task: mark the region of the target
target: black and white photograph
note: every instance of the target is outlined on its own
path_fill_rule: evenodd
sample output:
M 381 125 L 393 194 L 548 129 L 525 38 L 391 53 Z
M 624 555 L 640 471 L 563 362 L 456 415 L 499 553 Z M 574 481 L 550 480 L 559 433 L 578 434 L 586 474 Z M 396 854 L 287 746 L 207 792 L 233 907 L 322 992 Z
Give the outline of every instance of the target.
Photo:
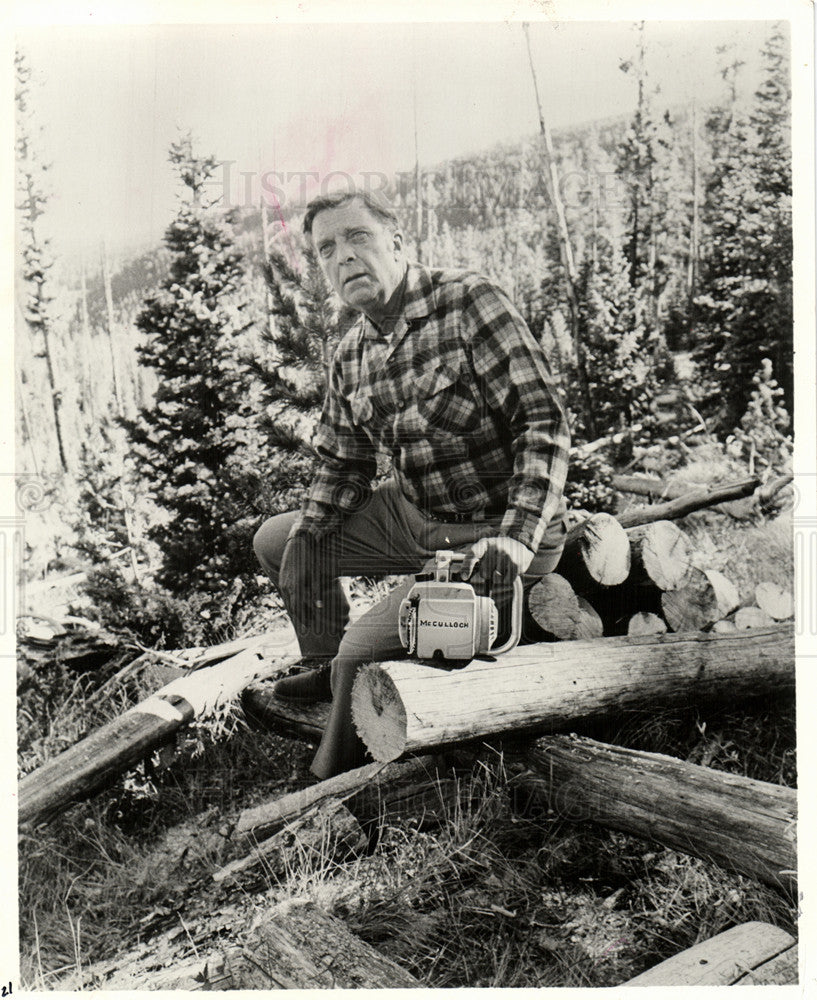
M 31 4 L 8 18 L 10 252 L 3 525 L 5 675 L 8 683 L 7 888 L 11 900 L 0 995 L 113 991 L 776 986 L 798 996 L 815 977 L 797 943 L 811 922 L 797 819 L 813 832 L 811 712 L 817 651 L 817 471 L 815 467 L 814 6 L 798 2 L 377 4 Z

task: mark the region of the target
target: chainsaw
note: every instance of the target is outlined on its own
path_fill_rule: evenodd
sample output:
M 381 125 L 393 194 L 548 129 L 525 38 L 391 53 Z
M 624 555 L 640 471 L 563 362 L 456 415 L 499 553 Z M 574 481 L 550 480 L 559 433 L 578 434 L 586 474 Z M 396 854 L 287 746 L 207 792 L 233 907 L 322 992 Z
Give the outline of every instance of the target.
M 523 589 L 520 576 L 515 578 L 511 613 L 512 623 L 510 637 L 499 647 L 494 647 L 498 632 L 499 612 L 492 597 L 478 595 L 470 583 L 453 578 L 460 572 L 465 555 L 448 550 L 441 550 L 436 552 L 434 573 L 419 574 L 407 596 L 401 603 L 398 615 L 398 629 L 401 642 L 409 654 L 420 659 L 438 659 L 468 661 L 480 654 L 499 655 L 515 647 L 521 637 L 522 623 Z

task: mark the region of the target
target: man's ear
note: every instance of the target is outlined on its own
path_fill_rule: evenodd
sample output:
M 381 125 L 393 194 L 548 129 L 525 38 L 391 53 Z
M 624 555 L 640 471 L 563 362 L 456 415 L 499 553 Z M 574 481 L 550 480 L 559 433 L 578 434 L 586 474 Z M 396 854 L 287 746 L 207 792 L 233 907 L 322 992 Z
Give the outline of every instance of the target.
M 403 247 L 403 233 L 399 230 L 395 230 L 393 234 L 393 248 L 395 256 L 396 260 L 402 255 Z

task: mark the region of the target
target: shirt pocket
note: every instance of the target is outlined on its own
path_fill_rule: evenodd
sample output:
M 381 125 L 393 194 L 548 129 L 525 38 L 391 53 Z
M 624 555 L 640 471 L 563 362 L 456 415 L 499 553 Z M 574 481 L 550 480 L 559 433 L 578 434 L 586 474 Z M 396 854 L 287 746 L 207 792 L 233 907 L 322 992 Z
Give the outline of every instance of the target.
M 430 433 L 445 433 L 462 434 L 474 431 L 479 425 L 483 406 L 481 398 L 473 383 L 470 367 L 464 357 L 453 355 L 432 370 L 421 375 L 416 382 L 417 409 L 421 422 Z

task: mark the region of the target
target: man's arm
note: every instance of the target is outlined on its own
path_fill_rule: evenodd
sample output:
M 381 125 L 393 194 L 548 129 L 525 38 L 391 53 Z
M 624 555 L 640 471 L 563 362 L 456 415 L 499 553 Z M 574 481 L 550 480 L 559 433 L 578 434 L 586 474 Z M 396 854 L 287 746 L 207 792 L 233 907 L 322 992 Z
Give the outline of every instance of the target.
M 463 331 L 470 348 L 480 387 L 490 407 L 501 414 L 512 436 L 513 472 L 509 483 L 508 508 L 497 534 L 521 542 L 532 554 L 538 550 L 550 522 L 558 511 L 567 475 L 570 441 L 567 421 L 557 397 L 554 380 L 542 348 L 508 298 L 499 288 L 485 280 L 475 281 L 468 288 Z

